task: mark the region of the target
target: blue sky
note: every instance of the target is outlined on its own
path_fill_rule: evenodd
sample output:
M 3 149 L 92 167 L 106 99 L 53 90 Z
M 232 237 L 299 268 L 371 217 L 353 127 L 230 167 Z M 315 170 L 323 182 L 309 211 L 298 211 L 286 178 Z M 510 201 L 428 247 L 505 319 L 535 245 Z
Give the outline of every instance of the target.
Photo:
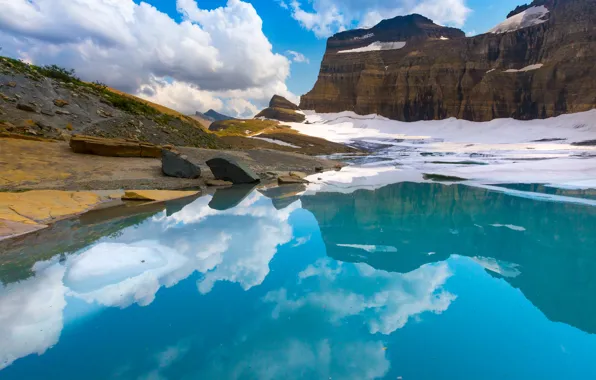
M 454 26 L 473 34 L 483 33 L 504 20 L 508 12 L 523 2 L 516 0 L 195 0 L 5 0 L 0 0 L 0 45 L 4 54 L 36 64 L 54 64 L 74 69 L 82 79 L 101 82 L 185 113 L 211 109 L 240 117 L 251 117 L 265 107 L 272 95 L 278 94 L 298 103 L 299 96 L 309 91 L 315 82 L 328 37 L 339 31 L 359 27 L 371 27 L 384 18 L 413 13 L 420 13 L 443 25 Z
M 290 12 L 280 6 L 277 0 L 252 0 L 247 2 L 252 4 L 263 21 L 263 31 L 273 46 L 273 51 L 282 54 L 289 50 L 300 52 L 309 59 L 310 64 L 292 64 L 290 76 L 286 82 L 290 91 L 298 95 L 302 95 L 311 89 L 317 77 L 320 63 L 325 50 L 326 38 L 317 38 L 314 33 L 304 28 L 292 17 Z M 466 5 L 472 10 L 461 29 L 468 33 L 481 34 L 504 20 L 507 14 L 518 5 L 523 4 L 523 0 L 499 0 L 495 1 L 479 0 L 467 0 Z M 174 0 L 144 0 L 177 20 L 181 19 Z M 200 7 L 204 9 L 215 9 L 225 4 L 227 0 L 199 0 Z

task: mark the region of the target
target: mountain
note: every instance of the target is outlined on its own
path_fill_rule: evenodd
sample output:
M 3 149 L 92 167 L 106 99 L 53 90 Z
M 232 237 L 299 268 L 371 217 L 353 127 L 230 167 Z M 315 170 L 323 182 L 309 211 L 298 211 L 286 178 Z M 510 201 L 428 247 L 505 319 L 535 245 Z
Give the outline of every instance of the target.
M 317 81 L 313 89 L 301 98 L 300 108 L 326 112 L 353 111 L 359 114 L 375 113 L 394 119 L 405 121 L 441 119 L 451 117 L 479 121 L 511 117 L 519 119 L 543 118 L 592 109 L 596 104 L 596 14 L 594 0 L 537 0 L 532 3 L 512 10 L 508 19 L 485 34 L 468 38 L 458 29 L 443 27 L 420 15 L 403 16 L 383 21 L 371 29 L 361 29 L 342 32 L 329 38 Z
M 196 111 L 195 116 L 208 120 L 210 122 L 226 120 L 233 120 L 236 118 L 219 113 L 212 109 L 209 109 L 207 112 L 203 113 Z

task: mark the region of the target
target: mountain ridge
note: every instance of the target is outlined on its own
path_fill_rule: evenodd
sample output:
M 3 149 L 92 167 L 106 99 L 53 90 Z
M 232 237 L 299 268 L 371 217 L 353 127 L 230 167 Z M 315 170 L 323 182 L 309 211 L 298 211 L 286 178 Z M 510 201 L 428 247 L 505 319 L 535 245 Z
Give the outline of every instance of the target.
M 596 71 L 593 63 L 596 59 L 596 13 L 591 0 L 538 0 L 514 11 L 503 24 L 517 26 L 500 33 L 487 33 L 473 37 L 465 37 L 461 31 L 436 25 L 431 20 L 419 15 L 403 16 L 383 21 L 371 29 L 341 32 L 329 38 L 317 81 L 311 91 L 301 97 L 300 108 L 324 112 L 354 111 L 359 114 L 377 114 L 401 121 L 429 120 L 453 117 L 475 121 L 484 121 L 500 118 L 530 119 L 551 117 L 570 112 L 580 112 L 594 108 L 596 101 L 594 94 Z M 540 6 L 546 7 L 547 14 L 535 14 L 529 27 L 519 14 Z

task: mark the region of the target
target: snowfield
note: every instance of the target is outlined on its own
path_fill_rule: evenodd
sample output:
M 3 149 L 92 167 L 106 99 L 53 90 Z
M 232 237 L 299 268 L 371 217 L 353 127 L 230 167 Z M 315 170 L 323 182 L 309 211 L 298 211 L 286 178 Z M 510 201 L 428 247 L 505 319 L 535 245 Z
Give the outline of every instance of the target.
M 399 42 L 401 41 L 393 42 L 382 42 L 376 41 L 378 42 L 374 42 L 367 46 L 353 49 L 345 50 L 338 51 L 339 54 L 350 53 L 354 53 L 374 51 L 387 50 L 391 50 L 400 49 L 406 46 L 406 42 Z
M 506 33 L 528 27 L 538 25 L 547 21 L 544 17 L 550 12 L 545 6 L 535 6 L 509 18 L 492 29 L 488 32 L 495 34 Z
M 358 188 L 375 189 L 391 183 L 403 181 L 423 181 L 423 174 L 436 174 L 459 177 L 477 185 L 485 185 L 508 183 L 540 183 L 565 188 L 596 188 L 596 142 L 596 109 L 588 112 L 564 115 L 544 120 L 521 121 L 512 119 L 498 119 L 487 122 L 472 122 L 453 118 L 437 121 L 403 122 L 392 120 L 376 115 L 358 115 L 352 112 L 322 114 L 306 111 L 308 124 L 288 123 L 291 127 L 301 133 L 369 150 L 371 154 L 365 157 L 340 155 L 334 157 L 349 161 L 352 165 L 337 172 L 326 173 L 310 177 L 311 184 L 306 192 L 331 191 L 350 192 Z

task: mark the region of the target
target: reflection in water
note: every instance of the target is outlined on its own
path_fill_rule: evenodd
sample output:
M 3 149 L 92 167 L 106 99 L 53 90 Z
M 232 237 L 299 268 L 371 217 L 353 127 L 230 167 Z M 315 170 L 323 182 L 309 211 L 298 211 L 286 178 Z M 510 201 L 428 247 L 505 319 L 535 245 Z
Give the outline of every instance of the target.
M 436 371 L 445 378 L 537 378 L 538 374 L 572 371 L 593 374 L 595 369 L 584 358 L 596 344 L 590 336 L 561 324 L 551 324 L 526 301 L 530 301 L 550 319 L 596 334 L 594 293 L 596 212 L 593 207 L 536 201 L 464 186 L 400 183 L 372 191 L 357 191 L 351 194 L 325 193 L 300 197 L 303 187 L 254 191 L 218 191 L 215 196 L 202 197 L 189 204 L 175 203 L 135 218 L 89 223 L 89 237 L 85 245 L 50 245 L 53 258 L 46 255 L 31 268 L 31 255 L 10 254 L 12 268 L 26 268 L 33 276 L 0 286 L 0 371 L 8 379 L 42 378 L 53 379 L 145 379 L 178 378 L 234 379 L 358 379 L 395 378 L 405 374 L 422 379 L 438 378 Z M 511 372 L 484 372 L 495 357 L 508 357 Z M 498 307 L 511 311 L 518 325 L 509 325 Z M 457 367 L 461 356 L 469 358 L 467 365 Z M 426 365 L 431 351 L 434 366 Z M 540 366 L 530 361 L 539 357 Z
M 469 256 L 492 273 L 503 277 L 512 285 L 520 289 L 528 299 L 552 320 L 570 324 L 590 333 L 596 333 L 596 296 L 596 281 L 593 276 L 596 271 L 596 208 L 564 203 L 536 201 L 461 185 L 447 186 L 429 183 L 399 183 L 373 191 L 357 191 L 351 194 L 319 194 L 302 198 L 302 206 L 314 214 L 320 226 L 329 256 L 341 261 L 366 263 L 376 268 L 403 273 L 407 273 L 427 263 L 445 260 L 452 254 Z M 371 247 L 380 246 L 395 247 L 397 254 L 388 254 L 383 251 L 371 250 L 364 255 L 354 244 Z
M 134 303 L 144 306 L 151 304 L 160 287 L 172 287 L 196 271 L 204 274 L 196 283 L 200 293 L 208 293 L 217 281 L 236 282 L 245 290 L 261 284 L 269 272 L 269 264 L 279 246 L 292 240 L 292 228 L 288 223 L 288 216 L 299 207 L 299 203 L 280 212 L 271 206 L 271 202 L 257 193 L 253 193 L 235 208 L 223 211 L 210 208 L 211 197 L 201 197 L 172 215 L 162 211 L 134 228 L 127 228 L 112 238 L 105 238 L 90 248 L 59 262 L 38 263 L 34 269 L 35 277 L 0 288 L 0 316 L 2 335 L 11 338 L 0 345 L 0 365 L 6 366 L 18 358 L 35 352 L 41 353 L 57 342 L 62 328 L 62 311 L 67 296 L 110 307 L 127 307 Z M 142 240 L 149 237 L 155 240 Z
M 391 273 L 374 269 L 365 264 L 345 265 L 326 259 L 321 259 L 298 274 L 299 280 L 306 288 L 310 288 L 308 282 L 317 282 L 319 289 L 290 299 L 285 288 L 268 293 L 264 300 L 274 304 L 273 318 L 278 318 L 285 312 L 292 312 L 303 307 L 325 309 L 334 323 L 350 316 L 360 316 L 364 318 L 371 334 L 381 333 L 387 335 L 405 326 L 410 318 L 428 311 L 440 313 L 447 309 L 456 296 L 441 289 L 452 273 L 446 263 L 439 263 L 435 265 L 427 265 L 407 274 Z

